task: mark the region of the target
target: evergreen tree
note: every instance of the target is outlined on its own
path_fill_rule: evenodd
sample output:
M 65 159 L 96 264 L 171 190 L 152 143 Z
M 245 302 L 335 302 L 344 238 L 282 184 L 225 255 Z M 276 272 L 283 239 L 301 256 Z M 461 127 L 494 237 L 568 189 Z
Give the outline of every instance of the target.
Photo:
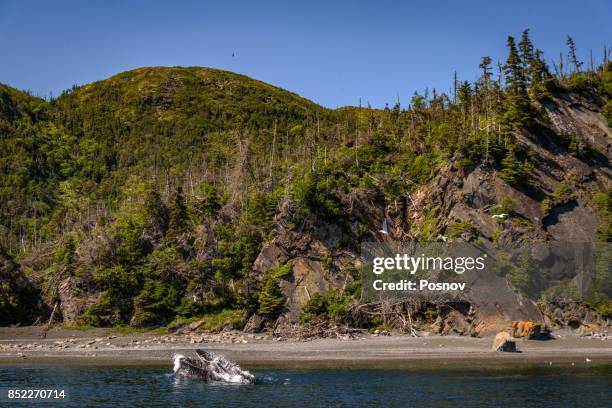
M 491 77 L 490 67 L 492 62 L 492 59 L 488 56 L 483 56 L 481 62 L 479 65 L 483 72 L 482 76 L 484 87 L 487 88 Z
M 553 78 L 549 71 L 548 66 L 542 56 L 543 52 L 536 48 L 532 62 L 530 66 L 531 84 L 529 92 L 531 97 L 536 100 L 541 100 L 545 98 L 549 98 L 550 96 L 549 88 L 553 82 Z
M 147 195 L 145 201 L 145 213 L 146 221 L 151 228 L 163 235 L 167 232 L 169 219 L 168 218 L 168 210 L 164 204 L 157 190 L 152 190 Z
M 188 215 L 186 206 L 181 186 L 176 191 L 173 198 L 169 213 L 170 213 L 169 220 L 167 235 L 171 238 L 175 237 L 181 233 L 185 228 L 187 224 Z
M 458 89 L 458 93 L 459 101 L 464 107 L 464 108 L 468 106 L 471 100 L 472 92 L 472 91 L 470 83 L 467 81 L 463 81 Z
M 519 126 L 528 124 L 531 117 L 531 108 L 526 86 L 526 80 L 520 56 L 513 37 L 509 36 L 507 42 L 509 53 L 504 69 L 507 96 L 506 97 L 506 124 L 512 126 Z
M 575 43 L 571 36 L 567 35 L 567 44 L 569 49 L 568 53 L 568 57 L 571 64 L 574 66 L 575 72 L 580 72 L 581 70 L 581 66 L 584 64 L 577 59 Z
M 531 79 L 531 69 L 530 69 L 533 64 L 534 56 L 534 48 L 532 43 L 529 37 L 529 29 L 525 29 L 522 34 L 521 40 L 519 44 L 519 51 L 522 64 L 523 72 L 527 83 L 529 83 Z
M 507 42 L 507 46 L 509 50 L 509 53 L 504 69 L 507 90 L 514 94 L 520 94 L 525 88 L 526 82 L 522 65 L 522 61 L 520 57 L 513 37 L 509 35 Z
M 260 293 L 258 301 L 259 303 L 259 313 L 265 315 L 274 315 L 281 311 L 284 306 L 286 300 L 279 286 L 280 279 L 291 273 L 292 269 L 291 265 L 286 265 L 278 267 L 269 270 L 263 284 L 263 287 Z
M 214 215 L 221 207 L 221 199 L 219 195 L 215 186 L 210 184 L 206 184 L 203 189 L 203 199 L 201 203 L 200 208 L 203 213 L 207 215 Z
M 523 149 L 519 149 L 515 143 L 511 143 L 508 147 L 505 157 L 501 161 L 502 169 L 500 173 L 500 178 L 509 184 L 517 187 L 525 184 L 528 180 L 529 175 L 533 169 L 533 163 L 534 151 L 530 149 L 526 151 Z
M 506 182 L 511 185 L 517 185 L 519 182 L 522 174 L 521 169 L 521 164 L 516 155 L 515 146 L 511 145 L 501 163 L 502 165 L 502 170 L 500 174 L 500 178 Z

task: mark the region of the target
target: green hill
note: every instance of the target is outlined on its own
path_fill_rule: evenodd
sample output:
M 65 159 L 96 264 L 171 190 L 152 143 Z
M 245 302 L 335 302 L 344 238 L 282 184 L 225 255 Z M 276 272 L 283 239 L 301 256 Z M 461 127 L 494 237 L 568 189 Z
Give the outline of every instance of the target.
M 539 55 L 531 55 L 517 65 L 509 57 L 503 89 L 487 70 L 475 83 L 461 83 L 456 94 L 414 95 L 410 106 L 379 110 L 352 107 L 330 110 L 284 90 L 244 76 L 207 68 L 140 68 L 67 91 L 55 100 L 45 101 L 1 84 L 0 89 L 0 276 L 5 278 L 0 288 L 0 323 L 32 322 L 58 303 L 63 322 L 100 326 L 119 325 L 156 326 L 207 315 L 210 327 L 229 324 L 239 328 L 255 317 L 272 326 L 281 315 L 291 322 L 317 319 L 365 326 L 381 324 L 377 319 L 354 315 L 351 308 L 359 301 L 360 278 L 355 264 L 362 240 L 437 240 L 441 236 L 456 240 L 554 240 L 577 224 L 587 240 L 610 241 L 609 144 L 610 64 L 560 77 L 551 74 Z M 462 186 L 474 178 L 484 180 L 483 191 L 505 191 L 506 196 L 481 194 L 479 200 L 468 198 Z M 490 208 L 503 208 L 513 216 L 498 224 L 491 224 Z M 22 307 L 29 315 L 11 314 L 34 295 L 36 304 Z M 296 286 L 302 284 L 317 295 L 308 300 Z M 388 238 L 380 235 L 383 219 L 389 224 Z M 560 218 L 571 200 L 576 212 Z

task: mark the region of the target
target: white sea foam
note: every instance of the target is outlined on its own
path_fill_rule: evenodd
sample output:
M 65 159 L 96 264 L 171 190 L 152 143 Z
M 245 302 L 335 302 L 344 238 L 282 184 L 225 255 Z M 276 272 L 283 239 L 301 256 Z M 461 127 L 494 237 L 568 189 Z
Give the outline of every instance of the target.
M 184 355 L 180 354 L 175 354 L 174 357 L 174 365 L 173 370 L 176 374 L 180 368 L 180 363 L 181 359 L 185 358 Z

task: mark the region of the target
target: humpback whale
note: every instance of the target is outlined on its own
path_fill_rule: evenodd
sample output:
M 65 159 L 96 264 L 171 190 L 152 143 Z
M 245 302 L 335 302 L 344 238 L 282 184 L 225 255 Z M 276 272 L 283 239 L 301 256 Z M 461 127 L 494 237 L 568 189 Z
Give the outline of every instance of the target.
M 249 384 L 254 383 L 255 377 L 247 371 L 241 369 L 238 365 L 227 360 L 226 358 L 219 354 L 198 349 L 195 351 L 196 357 L 192 358 L 179 354 L 174 354 L 174 373 L 178 375 L 198 378 L 208 382 L 220 382 L 244 384 Z

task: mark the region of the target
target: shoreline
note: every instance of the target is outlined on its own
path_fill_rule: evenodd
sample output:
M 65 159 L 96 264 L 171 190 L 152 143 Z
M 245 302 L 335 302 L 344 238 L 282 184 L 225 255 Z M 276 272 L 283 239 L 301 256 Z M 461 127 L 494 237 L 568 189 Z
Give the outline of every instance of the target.
M 248 334 L 237 332 L 208 335 L 203 334 L 159 335 L 148 333 L 135 333 L 123 335 L 109 329 L 78 330 L 61 328 L 53 328 L 45 339 L 39 338 L 40 328 L 0 328 L 0 365 L 60 364 L 65 365 L 125 365 L 170 366 L 174 353 L 189 354 L 199 348 L 220 353 L 246 367 L 339 368 L 384 368 L 419 369 L 438 368 L 442 369 L 497 368 L 524 366 L 548 366 L 581 367 L 612 364 L 612 338 L 600 338 L 580 337 L 570 332 L 557 332 L 552 340 L 529 340 L 515 339 L 519 353 L 504 353 L 491 351 L 492 337 L 477 338 L 458 336 L 436 336 L 412 337 L 405 335 L 377 336 L 364 334 L 355 339 L 318 338 L 304 341 L 275 337 L 263 334 Z

